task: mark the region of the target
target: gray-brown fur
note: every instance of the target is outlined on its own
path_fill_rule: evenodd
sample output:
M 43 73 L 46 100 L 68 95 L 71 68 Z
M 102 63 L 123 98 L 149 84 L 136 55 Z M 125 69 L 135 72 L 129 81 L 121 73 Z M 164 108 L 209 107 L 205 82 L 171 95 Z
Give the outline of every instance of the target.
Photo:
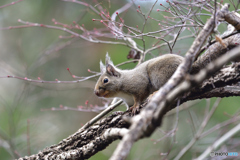
M 95 94 L 100 97 L 111 98 L 118 97 L 123 99 L 129 106 L 133 105 L 133 109 L 139 106 L 143 100 L 147 98 L 150 94 L 159 89 L 162 85 L 166 83 L 167 81 L 175 71 L 180 63 L 183 61 L 183 57 L 176 55 L 172 54 L 168 54 L 151 59 L 141 64 L 135 68 L 131 70 L 121 70 L 114 66 L 107 53 L 106 58 L 106 62 L 105 67 L 100 61 L 101 75 L 95 87 Z M 108 83 L 104 83 L 104 79 L 108 79 Z

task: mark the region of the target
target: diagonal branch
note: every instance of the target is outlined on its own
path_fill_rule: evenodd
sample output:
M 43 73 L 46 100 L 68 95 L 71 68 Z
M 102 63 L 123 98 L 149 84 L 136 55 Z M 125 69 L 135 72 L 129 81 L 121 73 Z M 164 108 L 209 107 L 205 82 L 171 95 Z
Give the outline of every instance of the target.
M 166 84 L 154 95 L 152 99 L 146 107 L 142 110 L 140 114 L 135 116 L 131 119 L 132 124 L 128 133 L 123 138 L 111 158 L 111 160 L 121 160 L 126 158 L 129 153 L 133 143 L 142 137 L 148 136 L 152 134 L 156 127 L 157 127 L 161 124 L 163 116 L 169 109 L 168 107 L 169 103 L 179 96 L 180 93 L 183 93 L 188 90 L 192 87 L 192 83 L 185 81 L 182 84 L 181 82 L 186 76 L 188 71 L 191 67 L 196 55 L 198 54 L 206 39 L 212 32 L 215 27 L 215 14 L 207 22 L 198 36 L 193 43 L 189 50 L 186 54 L 185 59 L 180 65 L 176 71 Z M 208 69 L 209 73 L 213 73 L 212 69 L 216 72 L 221 66 L 216 67 L 215 71 L 211 65 Z M 222 9 L 217 13 L 219 13 L 229 7 L 225 4 Z M 180 84 L 180 90 L 173 89 Z M 204 79 L 200 79 L 202 80 L 197 83 L 201 83 Z M 201 77 L 206 78 L 207 75 Z M 206 70 L 205 73 L 206 75 Z

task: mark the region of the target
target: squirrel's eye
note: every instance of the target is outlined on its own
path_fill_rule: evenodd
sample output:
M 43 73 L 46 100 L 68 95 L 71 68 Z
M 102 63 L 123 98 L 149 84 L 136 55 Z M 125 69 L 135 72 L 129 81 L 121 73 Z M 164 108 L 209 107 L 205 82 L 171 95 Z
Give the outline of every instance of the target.
M 104 83 L 107 83 L 108 81 L 108 79 L 106 77 L 104 80 Z

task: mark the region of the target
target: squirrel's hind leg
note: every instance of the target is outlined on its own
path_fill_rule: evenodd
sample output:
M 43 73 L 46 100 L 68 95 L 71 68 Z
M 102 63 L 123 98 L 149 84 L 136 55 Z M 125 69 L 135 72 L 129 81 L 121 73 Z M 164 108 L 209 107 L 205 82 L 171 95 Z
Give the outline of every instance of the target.
M 147 101 L 149 102 L 152 98 L 154 95 L 155 94 L 157 94 L 155 93 L 159 90 L 155 91 L 151 94 L 148 96 Z

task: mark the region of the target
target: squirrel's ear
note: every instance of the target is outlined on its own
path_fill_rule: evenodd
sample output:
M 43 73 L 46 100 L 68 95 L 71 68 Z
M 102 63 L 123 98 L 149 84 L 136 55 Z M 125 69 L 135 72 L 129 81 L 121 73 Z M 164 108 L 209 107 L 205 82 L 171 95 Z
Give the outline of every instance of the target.
M 109 75 L 111 76 L 120 77 L 120 73 L 117 71 L 116 70 L 114 66 L 110 64 L 107 64 L 106 66 L 106 70 Z
M 106 71 L 106 67 L 102 62 L 101 60 L 100 62 L 100 69 L 101 73 L 104 73 Z
M 108 52 L 107 51 L 105 62 L 106 67 L 108 64 L 114 65 L 113 64 L 113 62 L 111 60 L 109 54 L 108 56 Z
M 111 60 L 109 55 L 108 54 L 107 52 L 106 57 L 105 63 L 106 67 L 106 72 L 111 76 L 120 77 L 120 74 L 116 69 L 112 61 Z

